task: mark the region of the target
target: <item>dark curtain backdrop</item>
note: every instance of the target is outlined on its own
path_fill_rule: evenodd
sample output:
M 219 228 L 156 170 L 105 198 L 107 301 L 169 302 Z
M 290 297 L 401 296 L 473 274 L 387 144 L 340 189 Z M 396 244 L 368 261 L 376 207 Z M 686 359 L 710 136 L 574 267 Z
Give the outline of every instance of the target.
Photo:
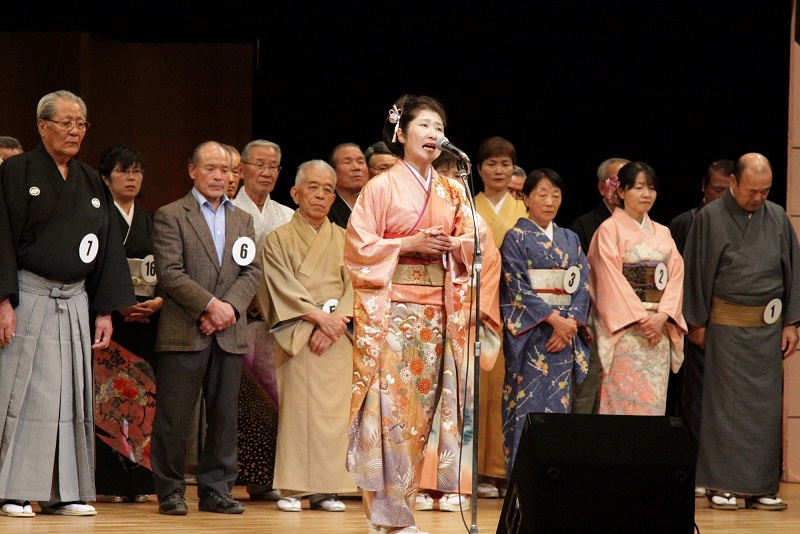
M 595 168 L 605 157 L 618 156 L 649 162 L 658 173 L 662 189 L 651 216 L 662 223 L 700 201 L 700 181 L 710 161 L 760 151 L 773 161 L 774 181 L 770 199 L 785 206 L 791 1 L 705 0 L 572 2 L 553 0 L 454 2 L 381 2 L 359 3 L 263 2 L 256 4 L 95 3 L 96 8 L 64 19 L 64 9 L 47 18 L 29 4 L 13 6 L 0 25 L 44 31 L 87 31 L 118 39 L 137 41 L 251 42 L 256 50 L 252 91 L 253 105 L 252 137 L 275 141 L 284 149 L 283 167 L 274 198 L 293 206 L 288 193 L 298 164 L 311 158 L 327 158 L 334 145 L 350 140 L 365 147 L 378 140 L 384 118 L 393 101 L 406 91 L 439 97 L 449 115 L 446 136 L 471 155 L 486 136 L 501 135 L 516 144 L 522 168 L 550 167 L 565 177 L 567 192 L 557 222 L 564 226 L 597 204 Z M 235 83 L 214 72 L 197 72 L 196 85 Z M 174 154 L 183 162 L 188 154 Z

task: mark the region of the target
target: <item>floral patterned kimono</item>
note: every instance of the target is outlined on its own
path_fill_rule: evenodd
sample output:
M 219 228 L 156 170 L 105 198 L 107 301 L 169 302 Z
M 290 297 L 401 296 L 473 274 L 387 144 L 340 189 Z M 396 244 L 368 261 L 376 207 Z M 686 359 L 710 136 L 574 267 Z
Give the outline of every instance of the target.
M 578 236 L 569 230 L 553 225 L 553 241 L 536 223 L 524 217 L 506 234 L 501 251 L 503 270 L 500 286 L 501 310 L 506 326 L 504 337 L 505 357 L 505 382 L 503 400 L 503 431 L 505 438 L 505 460 L 510 477 L 527 413 L 569 413 L 571 407 L 573 378 L 581 384 L 587 373 L 590 354 L 587 325 L 587 317 L 590 299 L 588 290 L 589 276 L 589 265 L 581 248 Z M 579 325 L 578 335 L 558 353 L 550 353 L 546 347 L 554 329 L 544 320 L 557 310 L 561 316 L 574 319 Z
M 465 337 L 464 354 L 465 361 L 461 368 L 458 384 L 463 409 L 464 425 L 460 434 L 451 422 L 452 418 L 442 418 L 442 410 L 437 410 L 434 418 L 420 480 L 419 491 L 430 490 L 448 492 L 443 489 L 456 487 L 456 492 L 462 495 L 471 495 L 473 482 L 474 428 L 474 385 L 476 368 L 474 347 L 477 335 L 481 344 L 479 370 L 492 370 L 499 355 L 503 328 L 499 304 L 499 284 L 501 268 L 500 252 L 484 220 L 473 213 L 478 226 L 481 239 L 482 269 L 480 275 L 480 301 L 481 329 L 476 328 L 475 320 L 470 321 L 468 333 Z M 475 284 L 477 279 L 473 276 L 468 289 L 464 309 L 473 315 L 477 312 Z
M 428 183 L 400 158 L 394 167 L 368 182 L 355 204 L 347 231 L 344 259 L 350 273 L 355 294 L 354 311 L 354 367 L 347 467 L 354 481 L 364 492 L 365 506 L 369 520 L 375 525 L 402 526 L 414 525 L 413 512 L 420 471 L 435 410 L 440 397 L 442 416 L 456 433 L 461 425 L 460 397 L 456 382 L 462 364 L 466 325 L 464 303 L 474 240 L 473 225 L 462 188 L 432 170 Z M 400 237 L 439 228 L 447 235 L 460 237 L 461 246 L 446 256 L 429 257 L 418 254 L 400 255 Z
M 665 415 L 666 393 L 670 367 L 676 373 L 683 361 L 683 335 L 688 333 L 682 310 L 684 267 L 682 258 L 667 227 L 652 221 L 646 215 L 641 226 L 622 209 L 617 208 L 610 218 L 600 226 L 594 236 L 587 256 L 590 264 L 590 291 L 592 299 L 592 313 L 595 319 L 598 353 L 603 370 L 601 380 L 599 413 L 625 415 Z M 655 312 L 665 312 L 668 317 L 660 344 L 652 347 L 637 322 Z

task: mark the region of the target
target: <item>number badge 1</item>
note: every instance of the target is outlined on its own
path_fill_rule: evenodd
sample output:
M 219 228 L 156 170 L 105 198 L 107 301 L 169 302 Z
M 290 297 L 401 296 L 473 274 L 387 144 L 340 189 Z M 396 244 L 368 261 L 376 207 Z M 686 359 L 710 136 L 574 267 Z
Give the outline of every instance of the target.
M 782 311 L 782 302 L 779 298 L 775 298 L 768 303 L 766 307 L 763 315 L 763 319 L 766 324 L 773 324 L 777 322 L 781 315 Z

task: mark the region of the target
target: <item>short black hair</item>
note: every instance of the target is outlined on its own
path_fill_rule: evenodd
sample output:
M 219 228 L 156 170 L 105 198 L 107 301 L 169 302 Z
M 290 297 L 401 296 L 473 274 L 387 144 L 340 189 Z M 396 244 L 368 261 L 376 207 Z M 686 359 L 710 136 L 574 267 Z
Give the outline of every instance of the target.
M 564 179 L 555 171 L 548 168 L 538 168 L 528 173 L 522 189 L 523 194 L 527 196 L 535 189 L 539 182 L 546 179 L 550 181 L 553 185 L 555 187 L 564 192 Z

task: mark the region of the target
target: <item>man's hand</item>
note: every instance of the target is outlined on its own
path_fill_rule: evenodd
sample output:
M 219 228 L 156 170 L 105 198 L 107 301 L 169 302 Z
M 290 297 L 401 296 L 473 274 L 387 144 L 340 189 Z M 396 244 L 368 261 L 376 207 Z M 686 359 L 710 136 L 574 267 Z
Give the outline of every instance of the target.
M 113 328 L 112 324 L 111 313 L 98 313 L 95 320 L 95 336 L 94 343 L 91 348 L 94 349 L 103 349 L 107 348 L 111 339 Z
M 347 329 L 347 324 L 351 321 L 348 317 L 339 313 L 327 313 L 319 309 L 316 309 L 300 318 L 315 323 L 320 331 L 335 342 Z
M 134 322 L 149 323 L 149 317 L 161 308 L 163 304 L 163 297 L 156 297 L 156 298 L 139 303 L 135 305 L 120 309 L 119 311 L 125 318 L 125 322 Z
M 797 327 L 793 325 L 788 325 L 783 328 L 782 334 L 781 347 L 783 351 L 783 359 L 787 358 L 793 354 L 797 350 L 798 338 L 798 334 Z
M 705 348 L 706 327 L 695 326 L 690 324 L 689 327 L 688 340 L 693 344 L 703 349 Z
M 0 301 L 0 347 L 10 343 L 15 334 L 16 320 L 16 316 L 15 311 L 9 299 Z
M 323 354 L 333 344 L 334 340 L 327 336 L 319 329 L 315 329 L 310 338 L 308 344 L 310 349 L 319 356 Z
M 236 323 L 236 316 L 232 305 L 228 303 L 215 298 L 208 307 L 206 311 L 200 316 L 200 331 L 208 337 L 218 331 L 222 331 Z

